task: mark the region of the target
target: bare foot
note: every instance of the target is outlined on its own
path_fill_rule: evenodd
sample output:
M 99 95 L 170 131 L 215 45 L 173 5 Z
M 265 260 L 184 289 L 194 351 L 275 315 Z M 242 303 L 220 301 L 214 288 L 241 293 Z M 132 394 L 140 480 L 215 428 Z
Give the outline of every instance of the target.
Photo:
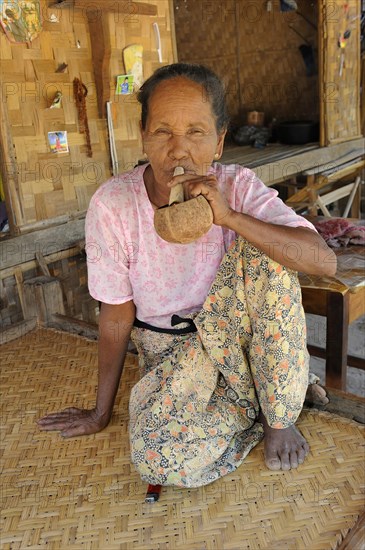
M 305 439 L 294 425 L 284 429 L 274 429 L 269 426 L 262 412 L 260 412 L 259 421 L 263 424 L 264 430 L 264 449 L 265 463 L 270 470 L 288 470 L 297 468 L 299 464 L 303 463 L 309 451 L 309 445 Z

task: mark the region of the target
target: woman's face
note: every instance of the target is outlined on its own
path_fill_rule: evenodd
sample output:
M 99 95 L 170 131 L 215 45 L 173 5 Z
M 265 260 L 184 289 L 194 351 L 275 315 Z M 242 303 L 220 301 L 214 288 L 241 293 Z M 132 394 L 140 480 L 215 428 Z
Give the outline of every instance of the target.
M 185 78 L 178 77 L 164 81 L 157 86 L 150 98 L 145 130 L 141 130 L 144 150 L 151 164 L 156 182 L 164 184 L 171 180 L 176 166 L 182 166 L 186 172 L 198 175 L 205 175 L 217 152 L 221 156 L 225 132 L 218 136 L 216 128 L 215 117 L 212 111 L 210 102 L 202 86 Z

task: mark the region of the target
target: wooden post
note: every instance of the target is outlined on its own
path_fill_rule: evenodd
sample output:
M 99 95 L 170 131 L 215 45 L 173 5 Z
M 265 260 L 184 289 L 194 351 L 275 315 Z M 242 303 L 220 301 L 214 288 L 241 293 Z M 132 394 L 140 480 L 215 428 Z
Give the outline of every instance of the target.
M 18 227 L 24 224 L 24 217 L 19 195 L 18 169 L 9 118 L 6 98 L 3 91 L 3 86 L 0 86 L 0 151 L 1 171 L 10 231 L 11 236 L 19 232 Z
M 95 12 L 88 12 L 88 22 L 90 35 L 92 38 L 91 43 L 95 82 L 96 86 L 98 108 L 99 118 L 106 118 L 106 103 L 110 98 L 110 66 L 111 48 L 110 37 L 109 16 L 109 12 L 103 12 L 100 18 L 95 16 Z
M 53 314 L 64 314 L 65 312 L 62 290 L 60 281 L 56 278 L 45 276 L 40 276 L 28 280 L 24 282 L 24 296 L 26 315 L 28 319 L 36 317 L 40 325 L 46 326 L 52 320 Z

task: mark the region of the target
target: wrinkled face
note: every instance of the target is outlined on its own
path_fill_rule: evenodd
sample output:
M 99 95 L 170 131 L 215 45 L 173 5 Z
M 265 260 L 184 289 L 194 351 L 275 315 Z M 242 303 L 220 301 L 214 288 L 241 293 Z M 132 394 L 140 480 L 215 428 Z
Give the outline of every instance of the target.
M 186 172 L 199 175 L 205 175 L 213 160 L 216 153 L 220 155 L 222 151 L 225 132 L 220 135 L 217 134 L 215 117 L 212 111 L 210 102 L 206 96 L 202 86 L 185 78 L 179 77 L 161 82 L 156 88 L 150 98 L 146 128 L 142 132 L 143 145 L 153 170 L 155 180 L 161 184 L 165 184 L 172 178 L 175 166 L 182 166 Z

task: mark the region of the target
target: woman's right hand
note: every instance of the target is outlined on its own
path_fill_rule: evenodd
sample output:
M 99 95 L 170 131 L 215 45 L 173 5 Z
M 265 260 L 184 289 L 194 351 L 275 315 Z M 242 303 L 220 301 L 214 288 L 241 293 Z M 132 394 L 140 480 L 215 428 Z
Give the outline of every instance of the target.
M 100 415 L 95 408 L 90 410 L 71 407 L 58 412 L 47 415 L 36 421 L 41 431 L 60 431 L 60 435 L 66 438 L 75 436 L 92 434 L 100 431 L 108 425 L 110 418 L 109 416 Z

